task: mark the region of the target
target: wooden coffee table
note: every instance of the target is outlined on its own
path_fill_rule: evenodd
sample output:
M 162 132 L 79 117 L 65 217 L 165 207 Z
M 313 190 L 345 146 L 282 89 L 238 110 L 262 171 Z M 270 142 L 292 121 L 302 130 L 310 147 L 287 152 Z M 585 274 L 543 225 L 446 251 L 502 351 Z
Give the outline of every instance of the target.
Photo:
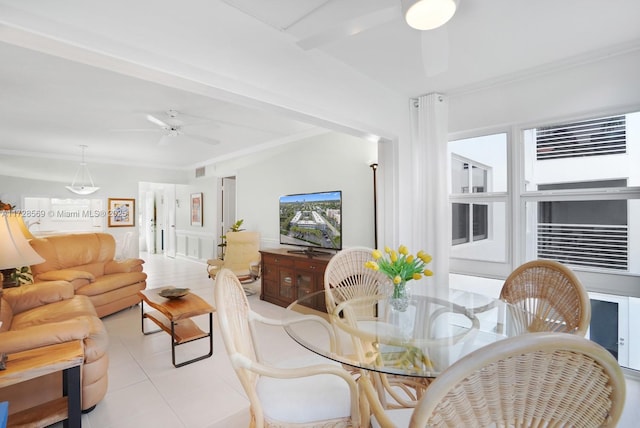
M 190 293 L 180 298 L 174 299 L 164 298 L 158 294 L 163 288 L 143 290 L 138 292 L 142 299 L 141 306 L 141 321 L 143 334 L 148 335 L 162 330 L 171 335 L 172 357 L 172 362 L 175 367 L 180 367 L 212 356 L 213 350 L 213 340 L 212 333 L 214 308 L 197 295 Z M 180 345 L 204 338 L 209 338 L 209 353 L 183 362 L 176 363 L 176 355 L 175 348 Z M 209 333 L 202 331 L 191 318 L 196 316 L 209 314 Z M 159 326 L 161 330 L 145 331 L 144 318 L 149 319 Z M 156 311 L 144 312 L 144 303 L 148 305 Z

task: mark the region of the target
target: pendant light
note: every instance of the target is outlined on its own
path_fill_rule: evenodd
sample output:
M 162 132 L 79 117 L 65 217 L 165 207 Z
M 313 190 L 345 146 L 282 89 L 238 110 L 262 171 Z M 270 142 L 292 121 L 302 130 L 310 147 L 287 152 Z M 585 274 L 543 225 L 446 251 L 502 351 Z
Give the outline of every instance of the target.
M 65 186 L 68 190 L 76 194 L 81 195 L 88 195 L 93 193 L 100 189 L 99 187 L 95 187 L 87 166 L 85 159 L 85 149 L 88 147 L 85 145 L 80 145 L 82 152 L 82 156 L 80 165 L 78 169 L 70 186 Z M 77 184 L 76 183 L 79 176 L 81 181 Z M 85 180 L 88 176 L 88 182 Z M 90 182 L 90 186 L 88 185 Z
M 458 0 L 401 0 L 403 14 L 408 25 L 419 30 L 429 30 L 437 28 L 443 25 L 450 20 L 456 11 Z

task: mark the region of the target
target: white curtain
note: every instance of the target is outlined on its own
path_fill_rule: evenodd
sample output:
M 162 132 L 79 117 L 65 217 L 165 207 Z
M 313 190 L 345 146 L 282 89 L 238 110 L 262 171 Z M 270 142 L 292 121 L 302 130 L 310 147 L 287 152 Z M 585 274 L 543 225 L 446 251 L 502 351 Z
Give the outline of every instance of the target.
M 448 291 L 449 277 L 449 255 L 451 236 L 450 208 L 448 198 L 448 165 L 447 152 L 448 106 L 446 98 L 440 94 L 428 94 L 411 101 L 412 155 L 412 185 L 413 193 L 412 204 L 413 246 L 412 251 L 423 249 L 434 257 L 429 267 L 434 272 L 434 276 L 425 280 L 429 290 L 443 292 Z

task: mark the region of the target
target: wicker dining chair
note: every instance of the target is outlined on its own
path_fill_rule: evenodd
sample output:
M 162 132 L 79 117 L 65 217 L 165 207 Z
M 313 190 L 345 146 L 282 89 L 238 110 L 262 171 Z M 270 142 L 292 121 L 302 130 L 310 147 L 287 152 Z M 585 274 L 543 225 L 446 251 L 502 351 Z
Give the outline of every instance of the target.
M 373 249 L 365 247 L 353 247 L 340 251 L 330 259 L 325 269 L 324 284 L 327 309 L 328 313 L 332 313 L 341 302 L 358 297 L 363 297 L 384 294 L 389 280 L 382 272 L 365 267 L 367 261 L 373 260 L 372 255 Z M 374 317 L 376 313 L 371 311 L 371 305 L 366 305 L 358 315 Z
M 529 332 L 551 331 L 572 333 L 584 336 L 589 328 L 591 316 L 591 307 L 588 293 L 571 269 L 559 262 L 550 260 L 534 260 L 523 264 L 514 270 L 507 278 L 501 290 L 500 298 L 525 310 L 518 312 L 520 320 Z
M 581 336 L 564 333 L 542 332 L 521 335 L 495 342 L 467 355 L 449 367 L 432 382 L 415 409 L 380 410 L 372 420 L 373 427 L 452 427 L 522 426 L 587 428 L 592 427 L 615 427 L 620 418 L 625 403 L 625 381 L 622 371 L 615 358 L 605 348 Z
M 359 298 L 381 296 L 386 294 L 389 286 L 389 278 L 381 272 L 365 267 L 367 261 L 373 260 L 372 255 L 373 249 L 366 247 L 351 247 L 340 251 L 330 259 L 325 270 L 324 283 L 327 313 L 332 314 L 343 302 Z M 427 379 L 390 375 L 379 373 L 368 373 L 374 387 L 378 392 L 382 403 L 385 408 L 401 408 L 414 406 L 428 384 Z M 362 301 L 362 305 L 350 305 L 350 309 L 362 324 L 366 324 L 370 320 L 377 320 L 379 315 L 377 305 L 371 303 L 371 299 L 358 299 Z M 361 340 L 354 336 L 353 340 Z M 361 347 L 356 343 L 355 348 Z
M 275 326 L 283 326 L 283 321 L 264 317 L 251 310 L 241 283 L 231 270 L 224 268 L 216 275 L 214 294 L 220 331 L 232 365 L 250 402 L 251 427 L 312 427 L 316 426 L 347 427 L 360 427 L 359 391 L 355 379 L 337 363 L 333 364 L 319 356 L 311 355 L 309 361 L 298 358 L 294 361 L 280 361 L 276 364 L 270 364 L 264 361 L 257 338 L 257 323 Z M 321 317 L 301 315 L 300 320 L 308 320 L 312 318 L 325 327 L 329 336 L 333 333 L 332 327 Z

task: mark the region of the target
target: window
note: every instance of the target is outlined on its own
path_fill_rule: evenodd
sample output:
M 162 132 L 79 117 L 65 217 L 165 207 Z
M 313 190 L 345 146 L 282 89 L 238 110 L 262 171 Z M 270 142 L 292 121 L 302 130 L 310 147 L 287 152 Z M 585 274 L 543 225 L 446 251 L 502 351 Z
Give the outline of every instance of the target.
M 483 239 L 487 239 L 488 229 L 487 204 L 452 203 L 452 217 L 453 221 L 452 240 L 453 245 L 457 245 L 477 241 Z M 482 193 L 487 192 L 490 168 L 484 165 L 477 164 L 470 160 L 465 159 L 456 154 L 452 154 L 451 165 L 452 163 L 452 181 L 454 189 L 458 193 Z
M 506 190 L 507 186 L 506 153 L 506 133 L 449 142 L 449 150 L 451 173 L 452 255 L 459 259 L 479 259 L 487 261 L 505 261 L 506 233 Z
M 452 273 L 494 278 L 503 278 L 522 262 L 539 258 L 554 259 L 569 265 L 578 275 L 594 300 L 591 337 L 608 348 L 626 368 L 640 369 L 639 335 L 630 327 L 637 324 L 640 305 L 640 142 L 640 111 L 635 113 L 548 124 L 520 129 L 514 126 L 512 134 L 497 134 L 451 141 L 451 193 L 453 238 L 450 265 Z
M 640 143 L 640 113 L 565 123 L 524 130 L 524 192 L 522 196 L 526 204 L 527 232 L 525 254 L 527 258 L 547 258 L 596 272 L 617 271 L 636 274 L 640 273 L 640 267 L 629 252 L 640 244 L 640 231 L 636 231 L 629 220 L 640 215 L 637 197 L 631 189 L 640 185 L 640 174 L 637 167 L 640 163 L 640 156 L 636 148 Z

